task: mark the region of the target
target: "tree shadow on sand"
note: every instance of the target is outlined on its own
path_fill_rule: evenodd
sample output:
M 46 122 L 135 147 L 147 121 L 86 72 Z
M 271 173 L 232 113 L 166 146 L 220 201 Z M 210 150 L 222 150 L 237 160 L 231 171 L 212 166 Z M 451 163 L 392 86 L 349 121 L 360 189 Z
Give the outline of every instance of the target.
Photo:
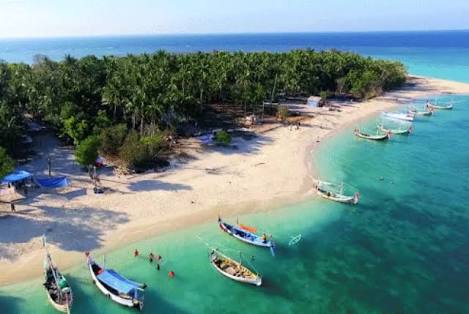
M 129 185 L 129 189 L 136 192 L 161 190 L 166 191 L 183 191 L 192 190 L 191 186 L 185 184 L 173 183 L 164 182 L 157 180 L 141 180 L 143 181 L 134 182 Z
M 0 219 L 0 254 L 3 258 L 12 259 L 16 258 L 20 254 L 9 248 L 9 245 L 26 243 L 45 234 L 49 243 L 56 245 L 60 248 L 67 251 L 90 251 L 101 247 L 103 241 L 103 237 L 106 232 L 115 228 L 119 225 L 128 222 L 128 218 L 127 214 L 115 212 L 103 209 L 90 208 L 86 207 L 77 209 L 68 209 L 42 206 L 37 208 L 44 212 L 44 219 L 40 220 L 32 215 L 21 215 L 10 216 L 5 219 Z
M 211 151 L 216 152 L 227 155 L 248 155 L 255 154 L 260 151 L 261 147 L 272 142 L 272 140 L 270 137 L 263 135 L 257 135 L 249 139 L 244 139 L 240 137 L 233 137 L 232 142 L 229 146 L 215 145 L 203 146 L 207 151 Z

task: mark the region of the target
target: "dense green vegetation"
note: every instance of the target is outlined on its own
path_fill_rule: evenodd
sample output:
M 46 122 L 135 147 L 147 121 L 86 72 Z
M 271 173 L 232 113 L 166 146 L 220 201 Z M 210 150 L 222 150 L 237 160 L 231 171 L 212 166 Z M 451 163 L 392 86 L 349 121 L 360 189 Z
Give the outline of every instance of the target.
M 5 149 L 0 147 L 0 178 L 4 177 L 7 174 L 13 170 L 14 170 L 15 163 L 13 159 L 7 155 L 7 153 Z
M 0 145 L 13 155 L 24 129 L 24 119 L 26 113 L 56 130 L 57 134 L 76 145 L 90 136 L 98 137 L 106 153 L 126 157 L 130 148 L 143 150 L 146 157 L 151 156 L 161 149 L 162 130 L 173 130 L 182 121 L 199 118 L 207 104 L 233 104 L 242 105 L 245 112 L 257 112 L 264 100 L 274 100 L 279 93 L 290 95 L 318 95 L 322 92 L 348 94 L 358 98 L 366 98 L 375 96 L 386 90 L 398 87 L 404 82 L 406 72 L 402 64 L 362 57 L 356 54 L 333 51 L 316 52 L 311 50 L 299 50 L 286 53 L 232 53 L 224 52 L 181 54 L 171 54 L 164 52 L 136 56 L 96 58 L 92 56 L 77 59 L 67 56 L 62 62 L 54 62 L 45 57 L 37 57 L 33 65 L 0 63 Z M 129 160 L 131 156 L 127 156 L 127 162 L 132 165 L 142 160 Z

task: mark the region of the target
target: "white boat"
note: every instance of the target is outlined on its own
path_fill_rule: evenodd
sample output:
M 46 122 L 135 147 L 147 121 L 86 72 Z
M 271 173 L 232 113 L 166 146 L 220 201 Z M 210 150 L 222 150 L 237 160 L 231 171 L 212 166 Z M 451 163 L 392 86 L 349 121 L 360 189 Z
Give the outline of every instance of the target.
M 387 112 L 383 112 L 382 115 L 387 118 L 396 120 L 413 121 L 415 116 L 415 114 L 413 113 L 399 113 Z
M 112 269 L 108 269 L 103 266 L 101 266 L 94 261 L 89 253 L 87 253 L 87 263 L 93 282 L 100 291 L 111 300 L 121 305 L 131 308 L 135 308 L 141 311 L 144 305 L 144 291 L 146 285 L 132 281 L 122 276 Z
M 398 135 L 407 135 L 411 133 L 413 129 L 412 125 L 406 126 L 407 127 L 395 128 L 391 128 L 387 127 L 382 124 L 378 124 L 377 127 L 381 132 L 393 134 Z
M 453 109 L 453 105 L 451 104 L 444 105 L 440 105 L 429 103 L 427 103 L 427 106 L 430 108 L 440 110 L 451 110 Z
M 349 195 L 344 195 L 344 184 L 334 184 L 334 183 L 316 180 L 316 188 L 317 194 L 326 199 L 342 203 L 351 204 L 356 205 L 359 201 L 360 196 L 359 192 L 355 192 L 353 196 Z
M 382 133 L 372 134 L 366 133 L 362 131 L 359 129 L 355 129 L 354 132 L 355 136 L 365 139 L 370 140 L 378 141 L 382 141 L 387 140 L 391 138 L 391 133 L 387 132 L 388 133 Z
M 422 111 L 417 109 L 415 106 L 410 106 L 408 110 L 409 115 L 410 114 L 413 114 L 417 116 L 429 116 L 433 115 L 433 109 L 428 107 L 429 106 L 425 106 L 425 110 Z
M 218 250 L 214 249 L 210 252 L 210 262 L 218 272 L 227 277 L 235 281 L 239 282 L 253 285 L 258 286 L 262 286 L 262 278 L 257 274 L 252 271 L 243 265 L 242 264 L 225 255 Z

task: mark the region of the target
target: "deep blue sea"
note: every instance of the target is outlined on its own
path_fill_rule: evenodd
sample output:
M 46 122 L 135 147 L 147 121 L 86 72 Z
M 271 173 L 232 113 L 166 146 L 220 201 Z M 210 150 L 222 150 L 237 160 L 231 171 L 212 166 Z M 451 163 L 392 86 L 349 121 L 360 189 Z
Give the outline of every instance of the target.
M 150 53 L 161 49 L 177 53 L 200 51 L 226 50 L 231 51 L 288 51 L 294 49 L 311 48 L 320 50 L 333 48 L 351 51 L 375 57 L 400 60 L 407 65 L 410 73 L 414 74 L 469 82 L 469 31 L 436 31 L 432 32 L 383 32 L 361 33 L 306 33 L 272 34 L 203 35 L 171 35 L 120 37 L 58 38 L 46 39 L 0 39 L 0 59 L 10 62 L 21 62 L 32 63 L 35 55 L 40 54 L 45 55 L 55 60 L 60 60 L 67 54 L 77 57 L 88 55 L 120 55 L 145 53 Z

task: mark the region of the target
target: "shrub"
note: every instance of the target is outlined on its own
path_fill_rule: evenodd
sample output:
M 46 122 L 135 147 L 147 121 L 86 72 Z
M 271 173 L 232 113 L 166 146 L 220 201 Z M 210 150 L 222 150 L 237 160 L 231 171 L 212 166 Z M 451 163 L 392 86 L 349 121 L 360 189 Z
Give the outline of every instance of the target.
M 141 142 L 138 134 L 135 130 L 131 130 L 126 137 L 119 151 L 119 157 L 123 163 L 125 167 L 129 169 L 133 169 L 140 166 L 145 163 L 148 159 L 148 154 L 147 154 L 145 145 Z
M 216 133 L 214 138 L 216 143 L 220 145 L 228 145 L 230 144 L 232 140 L 232 136 L 227 132 L 223 130 Z
M 103 129 L 100 134 L 100 141 L 101 143 L 100 150 L 103 154 L 108 155 L 115 156 L 119 154 L 119 150 L 122 146 L 128 132 L 126 124 L 120 124 Z
M 9 156 L 4 148 L 0 147 L 0 178 L 3 178 L 5 175 L 14 170 L 15 165 L 15 161 Z
M 90 136 L 81 142 L 77 147 L 75 152 L 75 156 L 78 163 L 83 166 L 89 166 L 94 165 L 98 156 L 98 149 L 100 145 L 99 139 L 94 136 Z
M 157 134 L 149 136 L 145 136 L 141 138 L 141 142 L 145 147 L 146 151 L 148 155 L 148 158 L 152 159 L 157 158 L 160 153 L 164 151 L 168 148 L 168 145 L 166 139 L 166 133 L 162 132 L 158 132 Z

